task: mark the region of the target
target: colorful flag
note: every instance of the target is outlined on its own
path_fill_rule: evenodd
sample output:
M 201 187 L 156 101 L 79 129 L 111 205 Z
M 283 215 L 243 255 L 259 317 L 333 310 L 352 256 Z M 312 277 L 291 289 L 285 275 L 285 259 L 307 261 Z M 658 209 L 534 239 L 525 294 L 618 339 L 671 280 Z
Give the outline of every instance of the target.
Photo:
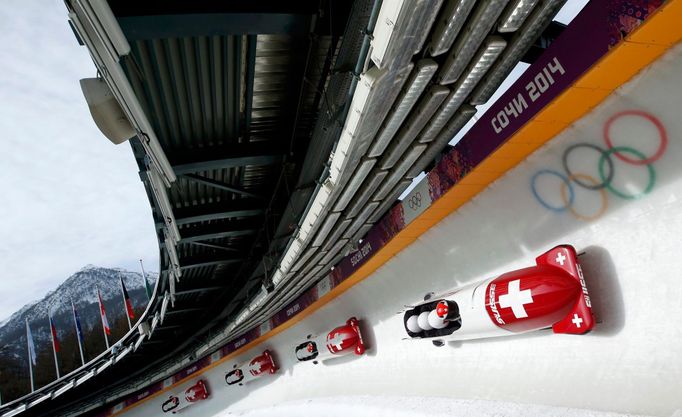
M 84 338 L 80 321 L 79 316 L 74 304 L 72 303 L 72 307 L 75 325 L 79 342 L 81 345 L 84 344 Z
M 110 335 L 111 333 L 110 327 L 107 318 L 105 309 L 99 288 L 97 290 L 98 294 L 99 306 L 102 324 L 106 335 Z
M 131 300 L 129 296 L 123 281 L 121 277 L 120 283 L 121 281 L 121 287 L 122 289 L 125 306 L 127 313 L 129 319 L 134 319 L 135 317 Z
M 81 325 L 78 313 L 72 300 L 72 308 L 77 335 L 78 342 L 80 355 L 81 357 L 81 361 L 83 365 L 85 364 L 84 357 L 83 349 L 84 339 Z
M 26 318 L 26 323 L 27 339 L 29 354 L 29 359 L 34 366 L 36 365 L 37 357 L 34 342 L 28 321 Z
M 146 293 L 149 300 L 151 300 L 152 294 L 152 290 L 146 277 L 146 275 L 142 261 L 142 259 L 140 259 L 140 263 L 142 271 L 142 276 L 145 286 Z
M 48 315 L 49 319 L 50 328 L 53 346 L 55 353 L 60 351 L 60 347 L 57 332 L 51 315 Z

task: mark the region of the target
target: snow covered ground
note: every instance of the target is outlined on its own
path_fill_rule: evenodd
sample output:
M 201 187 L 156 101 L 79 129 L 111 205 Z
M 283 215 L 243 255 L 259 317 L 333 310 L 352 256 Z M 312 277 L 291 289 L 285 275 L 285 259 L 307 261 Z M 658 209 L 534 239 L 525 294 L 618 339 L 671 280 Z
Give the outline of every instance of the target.
M 608 416 L 629 413 L 669 417 L 682 411 L 682 327 L 679 318 L 682 314 L 682 255 L 682 116 L 682 47 L 678 47 L 540 150 L 422 236 L 369 277 L 301 322 L 236 358 L 194 378 L 206 378 L 212 397 L 183 411 L 183 416 L 241 415 L 251 417 L 316 415 L 321 416 L 444 415 L 507 416 Z M 585 253 L 581 258 L 597 321 L 595 330 L 584 336 L 554 334 L 546 330 L 522 336 L 460 342 L 437 348 L 426 342 L 406 340 L 399 311 L 431 291 L 439 292 L 534 264 L 534 257 L 559 243 L 569 243 Z M 311 333 L 320 334 L 342 323 L 353 314 L 361 319 L 369 351 L 362 357 L 345 357 L 320 365 L 296 362 L 293 349 Z M 249 359 L 267 348 L 273 350 L 281 371 L 241 387 L 225 385 L 224 376 L 233 364 Z M 569 169 L 587 186 L 613 174 L 609 189 L 593 190 L 573 184 L 570 189 L 562 181 L 564 156 Z M 145 416 L 160 412 L 163 394 L 129 411 L 126 416 Z M 593 146 L 609 148 L 604 132 L 616 151 L 609 151 L 610 164 Z M 345 396 L 338 407 L 328 407 L 341 401 L 329 396 Z
M 377 397 L 363 396 L 344 396 L 287 402 L 271 407 L 236 412 L 226 411 L 215 415 L 214 417 L 278 417 L 301 416 L 338 417 L 466 417 L 472 416 L 487 417 L 635 417 L 640 415 L 593 411 L 589 410 L 481 400 L 456 400 L 448 398 L 402 397 L 381 396 Z

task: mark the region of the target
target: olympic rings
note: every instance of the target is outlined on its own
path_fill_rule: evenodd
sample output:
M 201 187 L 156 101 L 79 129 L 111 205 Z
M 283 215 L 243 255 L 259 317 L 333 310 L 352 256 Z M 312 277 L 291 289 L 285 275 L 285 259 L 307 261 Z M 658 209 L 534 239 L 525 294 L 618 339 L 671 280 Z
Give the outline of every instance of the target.
M 409 207 L 413 210 L 416 210 L 421 207 L 422 199 L 421 193 L 419 192 L 418 192 L 409 199 L 408 198 L 408 203 Z
M 637 199 L 650 192 L 654 187 L 656 180 L 656 174 L 652 164 L 647 164 L 649 175 L 649 180 L 645 189 L 640 194 L 627 194 L 617 189 L 610 184 L 607 184 L 607 189 L 616 195 L 624 199 Z M 632 148 L 624 146 L 620 146 L 618 147 L 614 147 L 608 150 L 602 157 L 599 162 L 599 172 L 601 180 L 605 182 L 606 178 L 604 172 L 604 162 L 611 153 L 616 154 L 624 152 L 632 154 L 640 158 L 641 162 L 647 159 L 644 154 Z
M 607 146 L 606 150 L 599 146 L 589 143 L 577 143 L 566 148 L 562 156 L 563 168 L 566 174 L 550 169 L 543 169 L 535 173 L 531 180 L 531 189 L 534 196 L 541 205 L 550 211 L 559 212 L 568 211 L 579 220 L 589 221 L 597 218 L 604 214 L 608 207 L 608 198 L 606 190 L 620 198 L 628 200 L 638 199 L 652 191 L 656 182 L 656 173 L 652 163 L 661 158 L 668 146 L 668 137 L 665 128 L 658 118 L 646 112 L 638 110 L 627 110 L 615 114 L 608 119 L 603 128 L 604 140 Z M 614 122 L 625 116 L 634 116 L 643 118 L 653 124 L 660 136 L 660 142 L 654 154 L 648 157 L 640 151 L 628 146 L 614 146 L 611 134 L 611 128 Z M 618 189 L 612 184 L 616 168 L 611 155 L 615 155 L 619 159 L 628 164 L 638 166 L 646 166 L 648 173 L 648 181 L 645 187 L 641 192 L 634 194 Z M 600 155 L 598 166 L 599 180 L 587 174 L 572 172 L 569 166 L 569 154 L 578 148 L 587 148 L 597 151 Z M 598 211 L 592 215 L 587 215 L 579 213 L 574 209 L 573 204 L 576 197 L 572 183 L 585 189 L 599 192 L 601 201 Z M 563 206 L 555 206 L 542 199 L 537 189 L 537 179 L 543 175 L 552 175 L 562 180 L 560 190 Z
M 606 191 L 603 187 L 598 189 L 601 197 L 601 204 L 597 213 L 590 216 L 580 214 L 574 209 L 573 205 L 568 203 L 567 188 L 564 182 L 561 187 L 561 195 L 563 203 L 567 206 L 569 211 L 579 220 L 588 221 L 594 220 L 602 216 L 608 208 L 608 200 Z M 594 177 L 584 174 L 574 174 L 568 178 L 574 182 L 579 183 L 578 178 L 592 182 L 593 186 L 600 184 Z M 596 188 L 588 188 L 593 190 Z
M 534 195 L 538 202 L 542 205 L 549 210 L 557 212 L 562 212 L 572 205 L 574 200 L 575 196 L 573 188 L 570 183 L 569 179 L 562 174 L 556 171 L 547 169 L 543 169 L 534 174 L 531 180 L 531 188 Z M 568 202 L 564 202 L 564 207 L 559 207 L 553 206 L 546 202 L 542 199 L 537 191 L 536 186 L 537 178 L 542 175 L 549 175 L 557 177 L 562 180 L 563 184 L 567 187 L 570 192 Z
M 614 147 L 612 139 L 610 135 L 610 130 L 613 123 L 618 119 L 625 116 L 636 116 L 641 117 L 649 121 L 655 126 L 659 133 L 660 137 L 660 143 L 658 148 L 654 154 L 650 158 L 645 156 L 639 160 L 635 160 L 624 156 L 618 152 L 614 152 L 615 156 L 625 162 L 635 165 L 647 165 L 659 159 L 664 153 L 667 147 L 668 141 L 668 137 L 665 128 L 659 119 L 650 114 L 649 113 L 637 110 L 628 110 L 617 113 L 609 118 L 607 122 L 604 126 L 604 131 L 603 133 L 606 145 L 609 149 L 613 149 Z
M 570 146 L 564 151 L 562 159 L 564 169 L 571 180 L 581 187 L 591 190 L 599 190 L 607 187 L 611 182 L 615 173 L 613 163 L 610 157 L 606 155 L 606 151 L 595 145 L 587 143 L 579 143 Z M 594 178 L 583 174 L 573 174 L 569 168 L 568 159 L 569 154 L 574 150 L 581 147 L 593 149 L 600 153 L 601 157 L 605 159 L 608 163 L 609 169 L 608 175 L 601 183 L 597 183 Z M 582 182 L 579 178 L 586 179 L 584 177 L 589 177 L 588 181 L 592 181 L 592 185 Z

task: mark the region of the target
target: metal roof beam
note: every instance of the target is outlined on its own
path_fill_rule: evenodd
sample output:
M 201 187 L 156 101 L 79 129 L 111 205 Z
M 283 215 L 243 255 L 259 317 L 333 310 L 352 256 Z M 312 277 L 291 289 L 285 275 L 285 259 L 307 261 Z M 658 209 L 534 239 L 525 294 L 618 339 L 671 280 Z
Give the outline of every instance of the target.
M 208 253 L 201 253 L 199 254 L 181 257 L 179 260 L 180 266 L 188 266 L 201 265 L 216 262 L 223 262 L 227 263 L 235 261 L 239 262 L 243 261 L 243 254 L 236 254 L 214 253 L 210 252 Z
M 203 311 L 205 309 L 199 308 L 186 308 L 188 309 L 171 310 L 167 311 L 166 316 L 178 314 L 182 314 L 186 313 L 199 311 Z
M 250 221 L 234 221 L 219 225 L 208 225 L 181 229 L 181 238 L 180 243 L 202 241 L 227 237 L 233 237 L 250 235 L 254 234 L 259 230 L 261 222 Z
M 242 258 L 227 258 L 205 259 L 205 257 L 197 258 L 198 259 L 192 258 L 186 261 L 182 260 L 180 262 L 180 270 L 195 268 L 214 266 L 243 262 L 245 260 Z
M 178 329 L 184 327 L 181 325 L 166 325 L 166 326 L 159 324 L 155 329 L 154 331 L 156 332 L 160 330 L 171 330 Z
M 241 253 L 242 251 L 238 249 L 230 247 L 215 244 L 203 242 L 195 241 L 188 241 L 190 242 L 185 242 L 187 243 L 198 246 L 207 247 L 217 249 L 223 251 L 237 253 Z
M 249 192 L 238 187 L 219 181 L 195 174 L 185 174 L 181 176 L 182 178 L 209 186 L 226 191 L 257 199 L 263 200 L 265 199 L 263 196 Z
M 202 36 L 248 35 L 269 34 L 294 34 L 303 35 L 308 33 L 311 15 L 279 13 L 190 13 L 188 14 L 162 14 L 147 16 L 121 16 L 116 18 L 129 42 L 145 40 Z
M 173 168 L 176 174 L 179 175 L 221 169 L 246 166 L 249 165 L 271 165 L 280 162 L 284 157 L 285 152 L 280 147 L 268 142 L 256 142 L 258 143 L 238 144 L 223 147 L 226 149 L 217 149 L 207 148 L 187 150 L 170 158 L 173 162 Z
M 182 225 L 206 221 L 233 218 L 242 217 L 250 217 L 262 215 L 265 211 L 260 200 L 243 199 L 238 200 L 200 205 L 173 209 L 177 225 Z M 155 224 L 158 229 L 164 227 L 164 223 L 160 222 Z
M 177 291 L 176 292 L 176 296 L 189 295 L 198 294 L 206 292 L 216 291 L 226 289 L 223 287 L 204 287 L 202 288 L 198 288 L 189 290 Z M 159 300 L 164 299 L 162 298 L 164 297 L 161 296 L 157 297 Z

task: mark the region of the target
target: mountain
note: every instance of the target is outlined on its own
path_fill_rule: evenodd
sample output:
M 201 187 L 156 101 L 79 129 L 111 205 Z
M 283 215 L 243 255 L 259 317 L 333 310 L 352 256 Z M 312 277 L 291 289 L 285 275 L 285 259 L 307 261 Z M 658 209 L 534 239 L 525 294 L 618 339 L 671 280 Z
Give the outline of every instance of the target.
M 120 285 L 120 279 L 122 278 L 131 298 L 136 314 L 142 313 L 148 302 L 141 273 L 115 268 L 103 268 L 91 265 L 87 265 L 67 279 L 54 290 L 41 299 L 27 304 L 0 324 L 0 356 L 26 357 L 25 319 L 28 319 L 36 347 L 43 346 L 50 343 L 48 312 L 52 313 L 59 337 L 74 331 L 74 326 L 71 305 L 72 299 L 78 311 L 83 329 L 86 333 L 101 324 L 97 301 L 97 286 L 100 289 L 106 310 L 109 323 L 113 325 L 114 321 L 123 316 L 124 310 Z M 147 280 L 152 288 L 159 274 L 147 273 Z

